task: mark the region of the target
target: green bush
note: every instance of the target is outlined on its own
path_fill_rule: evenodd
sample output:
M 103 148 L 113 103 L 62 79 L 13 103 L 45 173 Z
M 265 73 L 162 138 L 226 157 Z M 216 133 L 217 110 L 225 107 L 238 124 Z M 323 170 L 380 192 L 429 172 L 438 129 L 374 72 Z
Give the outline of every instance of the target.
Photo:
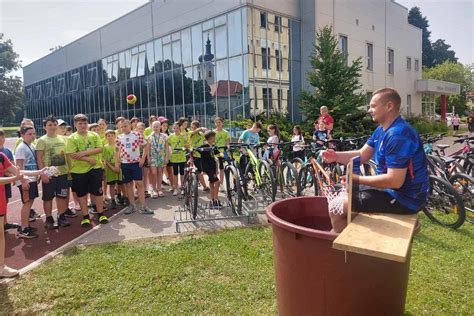
M 448 128 L 445 122 L 441 122 L 431 121 L 421 116 L 411 116 L 413 117 L 406 118 L 407 122 L 411 124 L 417 131 L 418 133 L 423 134 L 431 133 L 432 134 L 437 134 L 444 133 L 448 132 Z

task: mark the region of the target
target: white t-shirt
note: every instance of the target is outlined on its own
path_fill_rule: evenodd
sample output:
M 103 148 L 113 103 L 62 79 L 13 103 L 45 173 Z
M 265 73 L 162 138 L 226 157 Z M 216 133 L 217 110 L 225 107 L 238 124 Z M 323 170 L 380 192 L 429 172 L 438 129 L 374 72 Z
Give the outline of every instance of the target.
M 279 143 L 279 139 L 277 135 L 272 135 L 274 136 L 270 136 L 267 140 L 267 144 L 271 144 L 273 145 Z
M 35 146 L 32 144 L 29 145 L 22 141 L 18 146 L 16 149 L 15 154 L 15 160 L 24 160 L 24 164 L 23 169 L 26 170 L 38 170 L 38 166 L 37 164 Z M 33 176 L 31 177 L 26 177 L 24 178 L 28 180 L 28 182 L 34 182 L 38 180 L 38 176 Z M 19 184 L 18 182 L 17 185 Z
M 304 149 L 302 145 L 304 145 L 304 139 L 302 135 L 293 135 L 292 139 L 290 140 L 293 142 L 299 141 L 301 143 L 294 144 L 293 147 L 293 152 L 302 151 Z
M 141 134 L 132 131 L 131 133 L 127 134 L 120 134 L 117 140 L 117 144 L 120 150 L 120 158 L 122 163 L 136 163 L 140 161 L 140 146 L 146 145 L 147 143 L 143 136 Z

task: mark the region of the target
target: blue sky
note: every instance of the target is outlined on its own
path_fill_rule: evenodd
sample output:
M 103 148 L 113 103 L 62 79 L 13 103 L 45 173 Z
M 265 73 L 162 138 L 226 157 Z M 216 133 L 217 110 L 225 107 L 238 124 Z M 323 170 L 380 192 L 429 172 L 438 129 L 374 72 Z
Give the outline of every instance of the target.
M 0 31 L 13 41 L 15 50 L 19 53 L 22 64 L 26 65 L 48 54 L 50 48 L 60 45 L 64 45 L 80 37 L 147 2 L 147 0 L 0 0 Z M 423 15 L 427 15 L 430 23 L 431 37 L 433 41 L 439 38 L 446 39 L 446 42 L 452 46 L 461 62 L 467 64 L 474 64 L 474 0 L 398 0 L 397 2 L 409 8 L 413 6 L 420 6 Z M 15 74 L 21 75 L 21 70 Z

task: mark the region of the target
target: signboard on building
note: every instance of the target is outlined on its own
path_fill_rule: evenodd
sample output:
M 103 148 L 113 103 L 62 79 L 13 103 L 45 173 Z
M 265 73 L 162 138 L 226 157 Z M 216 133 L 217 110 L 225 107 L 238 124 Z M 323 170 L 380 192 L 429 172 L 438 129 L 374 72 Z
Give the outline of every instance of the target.
M 417 80 L 416 85 L 417 91 L 420 92 L 436 94 L 441 95 L 451 95 L 460 93 L 460 85 L 455 83 L 438 80 L 428 79 L 424 80 Z

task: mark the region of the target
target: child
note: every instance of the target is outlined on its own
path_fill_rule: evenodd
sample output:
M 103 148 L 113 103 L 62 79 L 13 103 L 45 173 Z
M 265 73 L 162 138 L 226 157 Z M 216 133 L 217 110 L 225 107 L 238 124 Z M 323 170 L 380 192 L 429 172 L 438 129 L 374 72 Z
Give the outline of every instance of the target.
M 65 212 L 68 207 L 68 172 L 69 172 L 64 151 L 67 141 L 65 137 L 57 134 L 58 127 L 56 118 L 50 114 L 43 122 L 43 128 L 47 131 L 45 135 L 38 139 L 36 150 L 37 159 L 39 168 L 55 166 L 58 170 L 58 174 L 50 177 L 46 175 L 41 175 L 42 185 L 42 194 L 43 206 L 46 217 L 46 222 L 50 230 L 55 226 L 52 215 L 53 201 L 55 198 L 58 212 L 57 222 L 59 226 L 66 227 L 70 225 L 69 221 L 67 220 Z
M 273 153 L 275 148 L 277 148 L 276 146 L 280 141 L 280 132 L 278 127 L 274 124 L 270 124 L 267 128 L 267 131 L 269 135 L 269 138 L 267 139 L 267 143 L 263 158 L 267 160 L 273 158 Z
M 73 130 L 72 126 L 66 126 L 66 131 L 64 135 L 64 136 L 68 136 L 72 135 L 73 131 Z
M 137 126 L 140 121 L 137 117 L 132 117 L 132 119 L 130 120 L 132 131 L 136 131 L 137 130 Z
M 149 161 L 146 157 L 144 165 L 142 166 L 143 182 L 145 193 L 145 198 L 146 198 L 150 197 L 149 190 Z M 144 133 L 146 127 L 144 123 L 142 122 L 138 122 L 136 128 L 136 132 L 138 133 L 146 140 Z M 140 156 L 144 156 L 144 150 L 146 145 L 142 146 L 140 146 Z
M 304 138 L 302 134 L 301 128 L 299 125 L 295 125 L 293 129 L 293 135 L 291 141 L 294 142 L 299 142 L 295 144 L 293 146 L 293 158 L 299 158 L 303 160 L 304 160 Z
M 216 133 L 213 131 L 207 131 L 204 137 L 205 137 L 206 143 L 199 148 L 203 149 L 209 149 L 201 151 L 201 160 L 203 172 L 208 175 L 210 187 L 210 209 L 218 209 L 224 207 L 218 199 L 219 184 L 219 180 L 217 176 L 217 165 L 215 157 L 221 153 L 216 149 L 212 150 L 208 150 L 214 146 L 216 137 Z
M 318 129 L 314 131 L 313 139 L 316 143 L 320 145 L 324 145 L 324 143 L 331 139 L 330 131 L 327 128 L 326 130 L 326 125 L 323 121 L 319 121 L 321 122 L 317 123 Z
M 224 129 L 223 130 L 223 126 L 224 120 L 220 117 L 216 117 L 214 121 L 216 126 L 217 127 L 213 130 L 216 134 L 216 139 L 215 143 L 217 147 L 228 146 L 230 142 L 231 138 L 229 132 Z M 223 188 L 224 178 L 224 159 L 223 157 L 219 157 L 219 178 L 221 186 L 221 192 L 225 190 Z M 225 149 L 219 149 L 220 152 L 223 153 Z
M 153 122 L 157 121 L 157 117 L 155 115 L 151 115 L 149 118 L 148 123 L 149 121 L 149 126 L 145 129 L 144 134 L 145 138 L 148 138 L 153 132 L 152 126 Z
M 89 131 L 99 134 L 100 128 L 98 124 L 96 123 L 93 123 L 89 124 L 89 128 L 88 126 Z
M 173 175 L 174 175 L 172 184 L 173 188 L 173 196 L 178 195 L 178 174 L 180 175 L 179 178 L 181 186 L 182 188 L 184 177 L 184 172 L 186 160 L 186 155 L 182 148 L 188 146 L 185 136 L 182 134 L 178 123 L 173 124 L 173 131 L 175 132 L 168 137 L 168 143 L 172 150 L 170 160 L 172 164 L 173 170 Z
M 164 170 L 164 174 L 165 174 L 169 181 L 169 183 L 167 183 L 163 181 L 163 184 L 171 186 L 170 189 L 170 193 L 174 190 L 172 186 L 172 185 L 174 180 L 173 169 L 171 161 L 169 160 Z M 159 119 L 158 120 L 161 124 L 161 133 L 165 134 L 168 138 L 169 134 L 169 130 L 168 119 L 162 116 L 161 116 L 157 118 Z M 171 148 L 172 147 L 168 146 L 169 150 L 168 155 L 169 158 L 171 155 Z
M 65 152 L 69 160 L 70 171 L 72 178 L 72 187 L 77 195 L 83 216 L 81 224 L 84 228 L 91 224 L 87 202 L 87 195 L 90 194 L 92 199 L 96 206 L 97 212 L 97 217 L 100 224 L 104 224 L 108 223 L 108 218 L 103 213 L 103 193 L 102 189 L 103 171 L 103 166 L 101 156 L 103 150 L 102 143 L 98 134 L 88 131 L 88 118 L 83 114 L 78 114 L 74 116 L 74 124 L 77 131 L 70 136 L 67 141 Z
M 198 148 L 204 144 L 205 139 L 201 129 L 199 121 L 193 120 L 191 124 L 192 131 L 189 132 L 189 140 L 191 148 Z M 205 192 L 209 191 L 209 187 L 207 187 L 202 173 L 201 158 L 201 154 L 198 152 L 194 152 L 193 157 L 194 155 L 194 164 L 197 170 L 197 176 L 199 181 Z
M 119 182 L 117 185 L 117 204 L 128 206 L 129 202 L 125 195 L 124 190 L 124 185 Z M 121 133 L 122 135 L 122 124 L 125 119 L 124 117 L 117 117 L 115 120 L 115 125 L 116 129 L 115 131 L 117 138 Z
M 107 142 L 103 148 L 103 157 L 105 169 L 105 181 L 109 189 L 109 193 L 111 198 L 111 208 L 114 209 L 116 208 L 115 193 L 115 186 L 120 182 L 122 178 L 121 173 L 119 151 L 117 147 L 116 140 L 116 136 L 114 130 L 106 130 L 105 134 Z
M 262 128 L 262 124 L 259 122 L 255 122 L 250 129 L 245 130 L 241 135 L 239 138 L 238 143 L 241 143 L 253 146 L 257 145 L 260 141 L 259 132 L 260 132 Z M 242 154 L 240 158 L 240 170 L 243 175 L 244 175 L 246 166 L 249 160 L 248 156 L 247 149 L 243 148 L 242 150 Z
M 57 119 L 58 124 L 57 133 L 59 135 L 60 135 L 64 136 L 66 133 L 67 124 L 64 120 L 60 119 Z
M 161 125 L 159 121 L 153 121 L 152 126 L 153 134 L 149 135 L 147 139 L 149 148 L 147 151 L 149 156 L 148 160 L 150 164 L 151 173 L 152 173 L 151 181 L 153 189 L 152 194 L 152 198 L 155 199 L 159 197 L 163 197 L 164 195 L 161 189 L 163 176 L 163 171 L 164 167 L 168 164 L 169 156 L 169 151 L 168 144 L 167 135 L 161 132 Z
M 30 177 L 26 177 L 17 183 L 20 192 L 21 200 L 23 204 L 21 210 L 21 224 L 22 228 L 18 237 L 28 239 L 38 237 L 35 230 L 29 226 L 29 213 L 35 199 L 39 196 L 38 189 L 38 176 L 32 176 Z M 31 171 L 38 171 L 38 165 L 36 157 L 35 147 L 32 142 L 35 140 L 36 134 L 35 130 L 33 126 L 26 126 L 21 128 L 20 133 L 22 137 L 22 142 L 17 146 L 15 154 L 16 164 L 19 169 L 23 169 Z M 45 227 L 48 229 L 54 229 L 58 227 L 56 223 L 50 221 L 51 218 L 46 220 Z
M 125 119 L 122 123 L 122 129 L 123 133 L 118 137 L 117 142 L 120 152 L 121 168 L 125 194 L 129 201 L 130 205 L 125 209 L 124 213 L 127 215 L 131 214 L 137 210 L 143 214 L 154 214 L 154 212 L 145 205 L 145 196 L 143 182 L 142 167 L 148 154 L 146 151 L 147 147 L 145 147 L 145 151 L 143 156 L 140 156 L 140 147 L 147 144 L 145 139 L 138 132 L 132 132 L 131 122 Z M 137 205 L 135 201 L 134 190 L 135 186 L 138 191 L 138 198 L 139 204 Z
M 10 161 L 14 161 L 13 153 L 8 149 L 9 148 L 4 147 L 5 141 L 5 132 L 2 130 L 0 130 L 0 152 L 4 154 L 5 154 Z M 4 228 L 4 230 L 15 229 L 19 229 L 22 227 L 18 224 L 14 223 L 8 223 L 6 213 L 7 213 L 7 209 L 5 209 Z M 12 196 L 11 185 L 12 184 L 8 183 L 4 185 L 5 189 L 5 193 L 6 203 L 8 205 L 9 198 L 13 197 Z

